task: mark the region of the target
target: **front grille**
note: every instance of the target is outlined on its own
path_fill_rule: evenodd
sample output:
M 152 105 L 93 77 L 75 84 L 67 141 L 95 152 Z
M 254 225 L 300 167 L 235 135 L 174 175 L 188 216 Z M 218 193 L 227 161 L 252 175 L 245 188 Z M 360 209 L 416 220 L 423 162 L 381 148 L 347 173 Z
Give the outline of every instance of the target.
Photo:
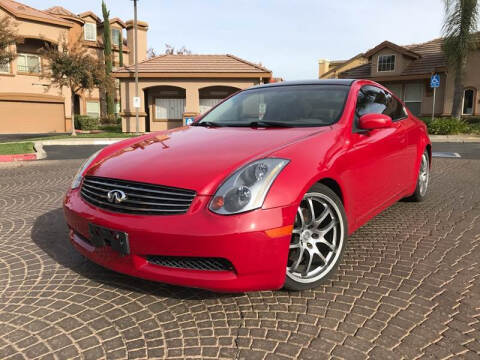
M 195 196 L 195 191 L 144 183 L 99 177 L 88 176 L 84 178 L 81 190 L 81 194 L 84 200 L 96 206 L 116 212 L 149 215 L 165 215 L 182 214 L 187 212 Z M 110 202 L 107 193 L 112 190 L 120 190 L 125 193 L 126 198 L 118 204 L 114 201 Z
M 148 262 L 156 265 L 174 268 L 191 269 L 198 270 L 221 271 L 232 271 L 233 267 L 231 263 L 227 259 L 219 258 L 195 257 L 186 257 L 164 256 L 151 255 L 147 257 Z

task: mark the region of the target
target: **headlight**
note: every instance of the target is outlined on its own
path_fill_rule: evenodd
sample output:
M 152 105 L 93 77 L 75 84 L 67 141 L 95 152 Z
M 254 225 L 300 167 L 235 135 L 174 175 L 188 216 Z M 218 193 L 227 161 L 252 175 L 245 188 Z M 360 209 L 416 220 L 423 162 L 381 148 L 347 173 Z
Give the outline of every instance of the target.
M 231 175 L 217 190 L 209 205 L 209 209 L 218 214 L 235 214 L 259 208 L 263 205 L 264 200 L 273 182 L 280 172 L 287 164 L 290 160 L 275 158 L 268 158 L 255 161 L 241 168 Z
M 73 180 L 71 185 L 71 189 L 75 189 L 79 187 L 81 183 L 83 177 L 82 175 L 85 170 L 92 162 L 97 156 L 101 150 L 99 150 L 89 157 L 82 165 L 77 172 Z

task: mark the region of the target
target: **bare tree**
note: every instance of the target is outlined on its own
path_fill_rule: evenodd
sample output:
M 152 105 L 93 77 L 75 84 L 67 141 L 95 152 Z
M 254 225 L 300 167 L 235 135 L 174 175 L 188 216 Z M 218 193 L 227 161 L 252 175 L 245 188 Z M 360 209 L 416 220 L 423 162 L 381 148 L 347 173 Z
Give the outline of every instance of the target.
M 173 54 L 180 55 L 189 55 L 193 53 L 183 45 L 181 48 L 177 49 L 173 46 L 169 44 L 165 44 L 165 54 L 170 55 L 175 55 Z

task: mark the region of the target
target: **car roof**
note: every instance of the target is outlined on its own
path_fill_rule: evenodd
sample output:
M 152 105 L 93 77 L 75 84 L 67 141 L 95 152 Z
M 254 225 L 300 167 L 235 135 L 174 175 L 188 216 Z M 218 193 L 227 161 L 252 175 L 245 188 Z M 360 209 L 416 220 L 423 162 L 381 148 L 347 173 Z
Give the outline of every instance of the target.
M 358 79 L 323 79 L 319 80 L 314 80 L 292 81 L 288 81 L 273 83 L 265 84 L 257 86 L 249 89 L 265 88 L 272 87 L 287 86 L 304 85 L 339 85 L 350 86 Z

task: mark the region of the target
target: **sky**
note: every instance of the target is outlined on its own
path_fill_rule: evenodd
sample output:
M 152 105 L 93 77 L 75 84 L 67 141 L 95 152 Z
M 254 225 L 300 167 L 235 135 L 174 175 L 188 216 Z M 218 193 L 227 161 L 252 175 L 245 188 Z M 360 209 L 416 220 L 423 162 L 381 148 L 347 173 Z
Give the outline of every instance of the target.
M 148 46 L 159 52 L 164 52 L 166 42 L 178 48 L 184 46 L 196 54 L 232 54 L 252 62 L 259 63 L 273 71 L 274 76 L 290 80 L 312 79 L 318 77 L 318 59 L 341 60 L 350 58 L 375 46 L 386 39 L 400 45 L 424 42 L 440 36 L 443 17 L 443 0 L 346 0 L 342 1 L 322 0 L 138 0 L 138 19 L 149 23 Z M 101 0 L 16 0 L 39 9 L 45 9 L 59 4 L 75 13 L 91 10 L 101 17 Z M 133 2 L 129 0 L 106 0 L 111 17 L 119 17 L 124 20 L 133 19 Z

